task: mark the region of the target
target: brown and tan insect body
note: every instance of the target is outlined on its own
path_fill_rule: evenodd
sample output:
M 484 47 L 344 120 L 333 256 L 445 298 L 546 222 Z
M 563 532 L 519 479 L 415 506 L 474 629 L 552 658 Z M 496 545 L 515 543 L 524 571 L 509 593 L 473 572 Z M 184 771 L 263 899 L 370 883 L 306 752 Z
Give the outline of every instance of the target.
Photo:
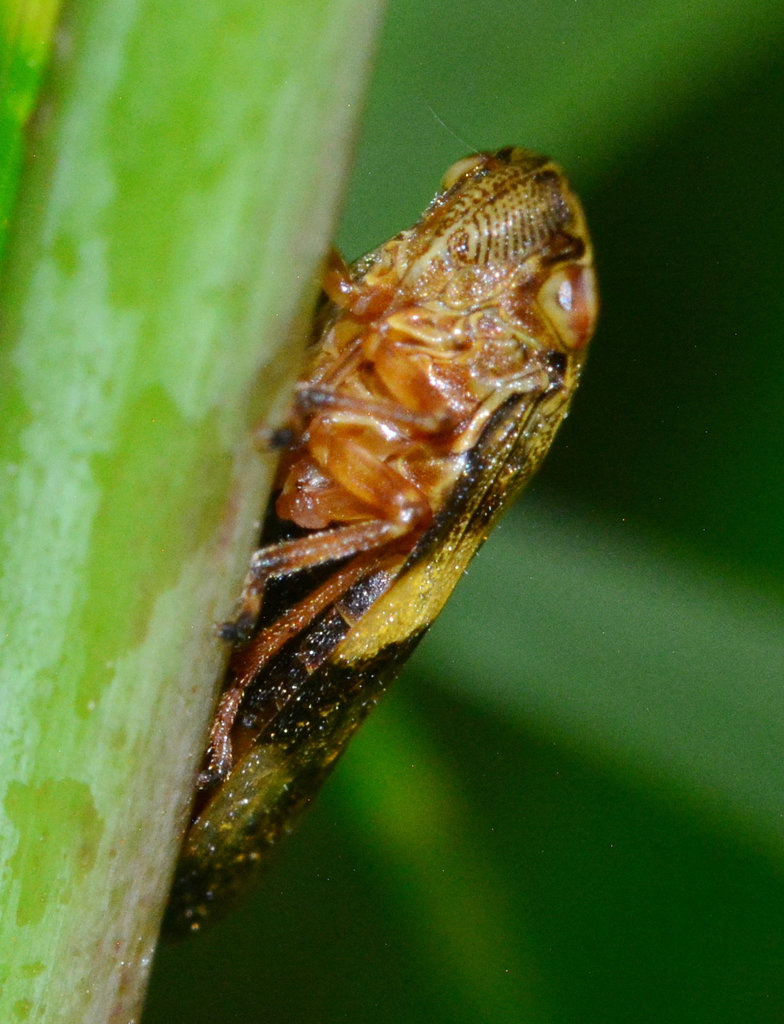
M 550 413 L 566 405 L 572 393 L 596 316 L 596 289 L 582 211 L 555 164 L 518 148 L 463 159 L 446 174 L 444 188 L 418 222 L 349 269 L 333 254 L 325 278 L 325 289 L 334 305 L 298 390 L 291 424 L 296 440 L 280 462 L 277 515 L 319 535 L 257 552 L 244 590 L 242 619 L 252 625 L 266 579 L 422 533 L 438 512 L 462 471 L 465 453 L 476 443 L 492 414 L 513 394 L 530 394 L 532 402 L 551 391 Z
M 323 282 L 329 302 L 320 315 L 307 368 L 299 383 L 278 471 L 275 513 L 296 533 L 257 550 L 244 585 L 238 619 L 222 632 L 237 645 L 212 735 L 204 782 L 208 796 L 185 843 L 181 876 L 186 916 L 195 923 L 207 912 L 193 893 L 199 886 L 233 888 L 226 876 L 257 858 L 259 847 L 270 845 L 328 770 L 390 676 L 430 623 L 504 506 L 539 466 L 575 390 L 598 309 L 591 246 L 580 204 L 556 165 L 521 148 L 465 157 L 446 173 L 441 191 L 416 223 L 349 268 L 333 252 Z M 308 582 L 292 597 L 270 598 L 270 588 L 300 575 Z M 227 847 L 213 878 L 203 862 L 222 843 Z

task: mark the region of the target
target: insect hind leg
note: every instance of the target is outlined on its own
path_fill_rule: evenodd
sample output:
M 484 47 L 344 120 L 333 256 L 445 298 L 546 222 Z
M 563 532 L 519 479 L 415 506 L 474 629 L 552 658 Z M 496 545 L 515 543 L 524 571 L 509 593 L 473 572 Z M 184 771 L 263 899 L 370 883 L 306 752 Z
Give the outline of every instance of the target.
M 218 636 L 232 643 L 240 643 L 250 638 L 260 611 L 264 587 L 269 580 L 282 577 L 366 551 L 376 549 L 409 531 L 410 525 L 403 523 L 376 519 L 315 532 L 300 538 L 280 542 L 257 550 L 253 555 L 240 598 L 240 610 L 236 619 L 222 624 L 218 629 Z

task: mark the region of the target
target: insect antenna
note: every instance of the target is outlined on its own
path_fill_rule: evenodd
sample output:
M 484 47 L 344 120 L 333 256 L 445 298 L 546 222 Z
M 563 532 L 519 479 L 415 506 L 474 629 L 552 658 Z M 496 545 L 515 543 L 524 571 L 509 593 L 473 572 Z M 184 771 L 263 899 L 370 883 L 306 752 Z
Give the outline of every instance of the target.
M 480 149 L 481 147 L 474 146 L 464 138 L 449 124 L 443 119 L 429 103 L 424 103 L 427 109 L 438 123 L 463 147 L 467 150 L 474 151 Z

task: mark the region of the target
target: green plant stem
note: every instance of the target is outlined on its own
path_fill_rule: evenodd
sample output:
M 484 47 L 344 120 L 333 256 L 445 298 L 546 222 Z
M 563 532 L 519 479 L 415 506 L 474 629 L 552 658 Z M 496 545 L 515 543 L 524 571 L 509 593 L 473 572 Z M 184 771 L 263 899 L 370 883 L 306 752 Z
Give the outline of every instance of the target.
M 6 0 L 0 7 L 0 259 L 4 251 L 9 222 L 18 184 L 18 179 L 23 150 L 24 130 L 37 98 L 41 77 L 49 55 L 60 0 Z
M 261 462 L 248 441 L 251 422 L 280 412 L 269 403 L 296 370 L 306 311 L 317 286 L 318 264 L 330 237 L 378 13 L 376 5 L 353 0 L 229 1 L 218 5 L 163 5 L 147 0 L 88 0 L 72 7 L 29 149 L 3 278 L 0 367 L 3 501 L 1 508 L 4 742 L 0 750 L 0 862 L 3 866 L 0 1019 L 57 1022 L 126 1021 L 138 1011 L 223 653 L 210 624 L 228 615 L 250 549 L 263 486 Z

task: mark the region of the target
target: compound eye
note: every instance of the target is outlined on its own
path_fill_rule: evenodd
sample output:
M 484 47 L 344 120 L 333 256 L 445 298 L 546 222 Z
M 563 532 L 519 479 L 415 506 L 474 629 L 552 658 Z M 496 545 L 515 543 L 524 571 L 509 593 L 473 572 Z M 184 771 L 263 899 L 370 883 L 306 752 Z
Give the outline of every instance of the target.
M 479 169 L 487 162 L 487 155 L 482 153 L 477 153 L 460 159 L 449 167 L 442 178 L 441 186 L 444 191 L 449 189 L 454 185 L 462 178 Z
M 590 339 L 594 331 L 598 310 L 598 297 L 595 274 L 592 267 L 578 264 L 571 264 L 554 272 L 542 287 L 539 297 L 541 307 L 567 349 L 576 350 L 583 348 Z

